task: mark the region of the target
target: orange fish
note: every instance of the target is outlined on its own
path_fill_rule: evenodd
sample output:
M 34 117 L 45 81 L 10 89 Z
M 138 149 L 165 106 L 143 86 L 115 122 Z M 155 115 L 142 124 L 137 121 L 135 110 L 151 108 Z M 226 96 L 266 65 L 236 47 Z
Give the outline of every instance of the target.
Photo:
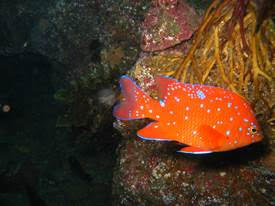
M 127 120 L 147 118 L 155 120 L 144 128 L 138 131 L 137 135 L 143 139 L 165 141 L 176 141 L 189 146 L 181 149 L 179 152 L 196 154 L 201 154 L 226 151 L 238 148 L 260 141 L 263 137 L 260 127 L 250 106 L 243 97 L 233 92 L 221 88 L 202 85 L 185 84 L 171 78 L 160 76 L 156 77 L 156 81 L 160 96 L 160 101 L 155 100 L 141 90 L 129 76 L 122 76 L 120 83 L 123 99 L 114 109 L 113 115 L 120 120 Z

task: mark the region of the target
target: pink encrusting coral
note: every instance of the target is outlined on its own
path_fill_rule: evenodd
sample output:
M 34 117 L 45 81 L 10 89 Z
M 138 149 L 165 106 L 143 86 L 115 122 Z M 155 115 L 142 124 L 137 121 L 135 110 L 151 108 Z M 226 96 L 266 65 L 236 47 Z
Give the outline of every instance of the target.
M 173 46 L 182 42 L 182 41 L 190 39 L 198 24 L 199 18 L 194 9 L 185 3 L 181 1 L 173 0 L 153 0 L 153 7 L 149 11 L 145 17 L 142 27 L 143 31 L 142 33 L 141 46 L 142 50 L 147 51 L 154 51 L 163 50 Z

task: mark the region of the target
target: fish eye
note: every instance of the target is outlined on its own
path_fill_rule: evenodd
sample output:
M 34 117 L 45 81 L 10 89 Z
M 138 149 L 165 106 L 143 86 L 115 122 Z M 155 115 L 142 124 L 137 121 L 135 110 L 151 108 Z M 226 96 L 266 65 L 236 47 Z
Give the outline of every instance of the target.
M 251 127 L 250 130 L 252 134 L 255 134 L 257 131 L 258 130 L 254 127 Z

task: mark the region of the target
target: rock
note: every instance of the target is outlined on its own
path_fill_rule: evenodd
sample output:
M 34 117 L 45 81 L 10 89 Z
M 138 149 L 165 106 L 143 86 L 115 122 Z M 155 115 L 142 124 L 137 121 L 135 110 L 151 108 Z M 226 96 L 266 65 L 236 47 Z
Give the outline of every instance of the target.
M 196 13 L 195 10 L 185 3 L 180 1 L 176 1 L 172 0 L 160 5 L 156 3 L 154 7 L 151 8 L 145 17 L 142 27 L 143 30 L 141 39 L 141 46 L 142 50 L 147 51 L 152 51 L 163 50 L 174 46 L 182 42 L 182 41 L 190 39 L 193 33 L 197 27 L 199 21 L 199 17 Z
M 264 153 L 264 146 L 260 144 L 256 144 L 242 149 L 225 153 L 219 153 L 208 155 L 195 156 L 180 154 L 175 152 L 179 147 L 174 143 L 150 141 L 144 141 L 132 135 L 128 135 L 121 144 L 119 158 L 114 175 L 113 193 L 115 201 L 114 205 L 177 205 L 181 206 L 198 205 L 268 205 L 274 204 L 275 173 L 262 165 L 260 160 Z

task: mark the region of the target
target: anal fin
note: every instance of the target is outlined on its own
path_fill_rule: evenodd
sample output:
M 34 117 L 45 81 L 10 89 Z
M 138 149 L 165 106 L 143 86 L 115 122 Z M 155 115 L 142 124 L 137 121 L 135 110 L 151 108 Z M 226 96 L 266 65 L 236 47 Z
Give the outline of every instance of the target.
M 190 146 L 186 146 L 188 147 L 181 148 L 178 152 L 190 154 L 205 154 L 212 153 L 212 151 L 206 150 L 199 148 Z

